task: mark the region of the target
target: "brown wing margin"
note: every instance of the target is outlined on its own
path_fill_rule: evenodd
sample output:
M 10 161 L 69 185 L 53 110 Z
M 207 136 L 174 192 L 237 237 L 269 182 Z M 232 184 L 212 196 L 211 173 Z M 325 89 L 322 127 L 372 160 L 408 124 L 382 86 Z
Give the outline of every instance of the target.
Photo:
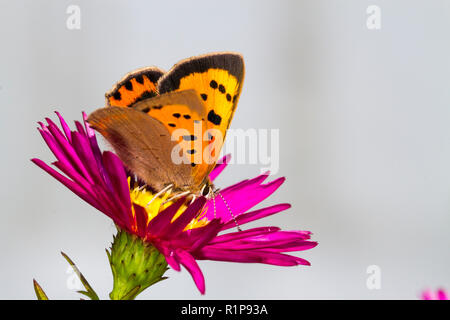
M 215 53 L 211 53 L 193 57 L 183 60 L 174 65 L 169 72 L 165 73 L 158 81 L 158 91 L 160 94 L 178 89 L 180 85 L 180 79 L 192 73 L 202 73 L 212 68 L 216 68 L 226 70 L 235 77 L 241 85 L 244 77 L 244 61 L 241 54 L 232 52 L 219 52 Z

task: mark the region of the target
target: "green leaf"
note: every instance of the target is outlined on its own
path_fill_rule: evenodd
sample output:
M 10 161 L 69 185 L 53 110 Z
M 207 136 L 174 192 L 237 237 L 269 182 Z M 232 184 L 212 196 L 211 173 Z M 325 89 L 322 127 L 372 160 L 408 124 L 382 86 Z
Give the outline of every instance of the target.
M 35 292 L 38 299 L 39 300 L 49 300 L 47 296 L 41 287 L 35 279 L 33 279 L 33 283 Z
M 62 255 L 67 261 L 71 266 L 79 278 L 86 290 L 87 291 L 78 291 L 78 293 L 82 294 L 88 297 L 92 300 L 99 300 L 99 297 L 83 275 L 79 270 L 73 261 L 63 252 L 61 252 Z

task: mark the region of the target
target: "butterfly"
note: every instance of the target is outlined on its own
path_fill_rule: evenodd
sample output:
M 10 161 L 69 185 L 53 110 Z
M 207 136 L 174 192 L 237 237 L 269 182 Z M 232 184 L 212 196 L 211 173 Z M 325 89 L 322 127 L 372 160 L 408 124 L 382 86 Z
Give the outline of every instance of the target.
M 236 108 L 241 91 L 245 73 L 244 62 L 242 55 L 230 52 L 219 52 L 192 57 L 178 62 L 167 73 L 156 67 L 141 68 L 128 74 L 106 93 L 106 106 L 91 113 L 88 118 L 88 123 L 104 137 L 112 146 L 116 153 L 128 169 L 135 174 L 157 193 L 169 189 L 175 194 L 194 194 L 208 195 L 212 189 L 208 175 L 215 166 Z

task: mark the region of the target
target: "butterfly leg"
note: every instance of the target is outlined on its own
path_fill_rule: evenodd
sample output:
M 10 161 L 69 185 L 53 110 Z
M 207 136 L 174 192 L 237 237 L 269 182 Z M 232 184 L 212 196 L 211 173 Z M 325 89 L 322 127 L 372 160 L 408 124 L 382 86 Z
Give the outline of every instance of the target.
M 174 200 L 175 199 L 182 197 L 191 193 L 190 191 L 187 191 L 180 193 L 170 198 L 163 202 L 163 204 L 167 204 L 166 203 Z
M 138 188 L 138 191 L 140 191 L 144 190 L 147 186 L 147 184 L 145 184 L 141 186 Z
M 152 199 L 147 203 L 146 207 L 148 207 L 156 198 L 160 196 L 166 192 L 167 192 L 173 188 L 173 184 L 171 184 L 165 187 L 154 195 Z

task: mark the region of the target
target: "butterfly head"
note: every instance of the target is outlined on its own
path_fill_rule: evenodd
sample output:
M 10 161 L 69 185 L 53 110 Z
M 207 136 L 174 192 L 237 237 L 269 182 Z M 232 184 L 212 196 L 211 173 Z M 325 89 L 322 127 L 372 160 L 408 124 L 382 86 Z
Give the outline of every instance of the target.
M 213 184 L 211 182 L 207 181 L 203 186 L 200 191 L 200 195 L 205 197 L 208 199 L 209 199 L 215 196 L 215 191 L 216 191 Z

